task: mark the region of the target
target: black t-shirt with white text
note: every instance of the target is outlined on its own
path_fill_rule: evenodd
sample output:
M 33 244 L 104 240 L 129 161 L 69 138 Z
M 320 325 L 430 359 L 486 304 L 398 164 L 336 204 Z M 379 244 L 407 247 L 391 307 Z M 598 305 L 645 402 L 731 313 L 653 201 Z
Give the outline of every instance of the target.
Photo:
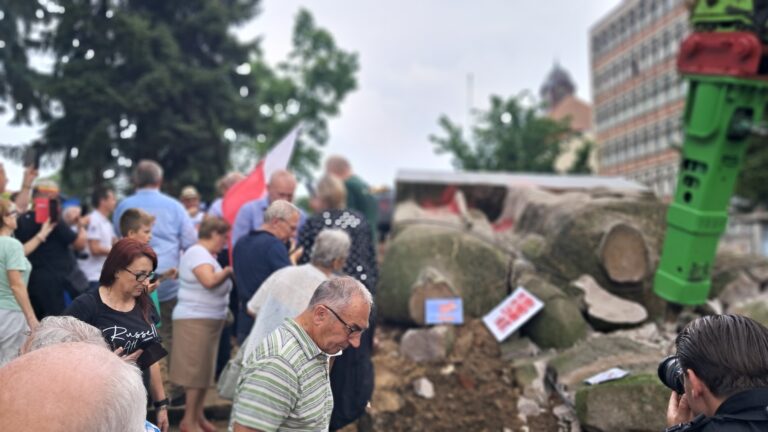
M 154 311 L 154 307 L 150 307 L 149 314 L 150 323 L 145 322 L 138 299 L 132 311 L 124 312 L 115 310 L 103 303 L 98 290 L 79 295 L 65 311 L 63 315 L 70 315 L 96 327 L 101 331 L 105 340 L 112 350 L 122 347 L 126 356 L 140 348 L 150 346 L 153 342 L 159 345 L 161 340 L 156 329 L 155 324 L 159 321 Z M 162 349 L 160 354 L 153 354 L 150 359 L 142 355 L 146 367 L 168 354 Z M 144 348 L 145 354 L 150 350 Z M 142 366 L 141 362 L 137 362 Z

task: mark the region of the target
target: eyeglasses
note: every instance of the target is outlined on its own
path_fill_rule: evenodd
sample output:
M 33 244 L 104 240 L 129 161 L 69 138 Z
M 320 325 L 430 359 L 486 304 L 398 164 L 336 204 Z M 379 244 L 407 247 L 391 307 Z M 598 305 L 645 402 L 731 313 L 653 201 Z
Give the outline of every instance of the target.
M 329 307 L 325 305 L 320 305 L 322 306 L 330 311 L 345 327 L 347 331 L 348 337 L 350 337 L 355 333 L 359 332 L 360 333 L 364 332 L 365 329 L 361 329 L 361 328 L 355 325 L 356 326 L 351 326 L 344 321 L 334 310 Z
M 285 219 L 279 219 L 284 222 L 288 225 L 292 232 L 298 229 L 298 225 L 294 225 L 289 222 Z
M 14 210 L 10 210 L 6 216 L 14 216 L 12 217 L 18 216 L 19 213 L 17 209 L 12 209 Z
M 128 269 L 129 268 L 124 268 L 124 270 L 131 274 L 135 277 L 137 282 L 143 282 L 149 279 L 150 279 L 154 278 L 155 274 L 154 272 L 144 273 L 143 272 L 135 273 Z

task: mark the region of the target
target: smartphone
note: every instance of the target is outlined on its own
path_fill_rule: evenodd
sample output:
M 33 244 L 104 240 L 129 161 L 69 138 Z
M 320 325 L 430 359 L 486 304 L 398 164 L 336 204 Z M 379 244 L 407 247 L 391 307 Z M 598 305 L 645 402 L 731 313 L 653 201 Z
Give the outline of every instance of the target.
M 51 223 L 55 223 L 58 222 L 60 213 L 59 208 L 59 201 L 56 199 L 50 199 L 49 202 L 49 215 Z
M 139 357 L 136 362 L 138 367 L 141 369 L 145 369 L 164 357 L 168 355 L 168 353 L 160 343 L 153 339 L 148 342 L 148 345 L 146 341 L 140 343 L 139 348 L 143 350 L 142 354 Z
M 23 160 L 23 167 L 31 167 L 35 169 L 39 169 L 40 163 L 40 155 L 37 150 L 33 147 L 29 147 L 24 151 Z
M 57 199 L 39 198 L 34 199 L 35 222 L 42 225 L 46 220 L 50 219 L 51 223 L 55 223 L 58 222 L 59 216 L 59 203 Z
M 50 218 L 50 202 L 52 201 L 47 198 L 34 198 L 35 223 L 42 224 Z

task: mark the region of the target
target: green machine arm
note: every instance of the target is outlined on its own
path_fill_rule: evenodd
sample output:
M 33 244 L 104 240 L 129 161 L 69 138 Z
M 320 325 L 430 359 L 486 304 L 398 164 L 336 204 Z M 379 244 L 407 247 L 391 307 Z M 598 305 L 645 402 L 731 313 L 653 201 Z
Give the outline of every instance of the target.
M 702 304 L 707 300 L 710 288 L 710 276 L 719 240 L 727 225 L 728 207 L 748 144 L 764 120 L 768 103 L 768 77 L 762 69 L 765 26 L 765 6 L 759 0 L 701 0 L 692 9 L 691 20 L 694 31 L 682 44 L 678 58 L 678 69 L 689 83 L 683 122 L 684 140 L 676 192 L 668 211 L 667 230 L 659 266 L 654 281 L 654 291 L 669 302 L 690 305 Z

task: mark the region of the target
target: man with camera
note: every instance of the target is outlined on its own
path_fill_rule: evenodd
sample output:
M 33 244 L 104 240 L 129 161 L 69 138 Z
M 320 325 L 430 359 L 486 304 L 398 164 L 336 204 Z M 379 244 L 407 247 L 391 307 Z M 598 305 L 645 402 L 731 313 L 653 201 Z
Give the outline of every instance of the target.
M 667 414 L 668 431 L 768 431 L 768 328 L 751 319 L 736 315 L 712 315 L 699 318 L 688 324 L 676 338 L 677 354 L 664 360 L 659 367 L 659 375 L 663 383 L 674 390 L 670 398 Z

